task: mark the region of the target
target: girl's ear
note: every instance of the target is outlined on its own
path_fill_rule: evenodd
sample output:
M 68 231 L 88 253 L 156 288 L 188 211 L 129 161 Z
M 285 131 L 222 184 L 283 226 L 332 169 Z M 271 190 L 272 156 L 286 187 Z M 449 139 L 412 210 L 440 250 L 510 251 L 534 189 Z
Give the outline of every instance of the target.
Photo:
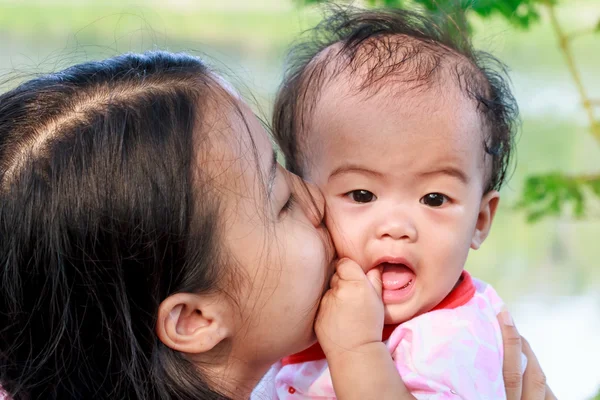
M 496 211 L 500 198 L 499 191 L 492 190 L 483 196 L 480 204 L 480 208 L 475 229 L 471 243 L 471 249 L 477 250 L 488 236 Z
M 214 295 L 202 295 L 190 293 L 176 293 L 166 298 L 159 306 L 156 327 L 156 332 L 160 340 L 167 346 L 182 353 L 197 354 L 208 352 L 231 335 L 233 331 L 232 320 L 230 316 L 228 303 L 222 298 L 218 298 Z

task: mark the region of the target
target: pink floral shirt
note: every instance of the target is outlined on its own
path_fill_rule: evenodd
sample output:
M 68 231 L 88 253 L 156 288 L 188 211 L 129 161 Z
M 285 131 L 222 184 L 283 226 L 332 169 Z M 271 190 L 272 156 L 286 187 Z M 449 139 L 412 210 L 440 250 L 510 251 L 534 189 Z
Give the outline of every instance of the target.
M 501 331 L 496 317 L 504 303 L 491 286 L 481 281 L 472 278 L 464 271 L 462 283 L 435 309 L 392 328 L 387 345 L 399 373 L 410 392 L 418 399 L 506 399 L 502 373 L 503 349 Z M 254 391 L 252 400 L 283 399 L 336 399 L 328 366 L 319 347 L 315 345 L 310 349 L 287 358 L 273 366 Z

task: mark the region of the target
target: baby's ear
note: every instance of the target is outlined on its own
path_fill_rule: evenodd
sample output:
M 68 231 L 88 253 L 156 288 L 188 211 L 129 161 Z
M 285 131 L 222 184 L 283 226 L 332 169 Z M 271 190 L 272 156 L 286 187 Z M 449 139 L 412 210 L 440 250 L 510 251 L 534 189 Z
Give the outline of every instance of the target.
M 159 306 L 156 332 L 160 340 L 167 346 L 179 352 L 190 354 L 199 354 L 209 351 L 231 335 L 233 328 L 228 305 L 225 299 L 217 298 L 213 295 L 204 295 L 189 293 L 176 293 L 166 298 Z
M 478 249 L 487 237 L 489 233 L 496 211 L 500 198 L 499 191 L 492 190 L 484 195 L 481 201 L 478 217 L 471 244 L 471 248 L 475 250 Z

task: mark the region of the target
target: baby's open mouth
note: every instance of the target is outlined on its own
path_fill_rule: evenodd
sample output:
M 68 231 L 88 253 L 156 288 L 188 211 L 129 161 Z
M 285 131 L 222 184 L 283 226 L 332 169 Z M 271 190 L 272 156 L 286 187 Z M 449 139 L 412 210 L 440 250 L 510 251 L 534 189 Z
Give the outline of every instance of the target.
M 383 286 L 384 290 L 396 290 L 405 289 L 413 283 L 415 275 L 412 269 L 405 264 L 398 264 L 385 262 L 379 265 L 383 267 L 382 278 Z
M 412 291 L 416 277 L 416 274 L 410 266 L 404 263 L 384 262 L 378 265 L 383 268 L 382 273 L 383 295 L 383 299 L 385 303 L 395 303 L 404 300 Z

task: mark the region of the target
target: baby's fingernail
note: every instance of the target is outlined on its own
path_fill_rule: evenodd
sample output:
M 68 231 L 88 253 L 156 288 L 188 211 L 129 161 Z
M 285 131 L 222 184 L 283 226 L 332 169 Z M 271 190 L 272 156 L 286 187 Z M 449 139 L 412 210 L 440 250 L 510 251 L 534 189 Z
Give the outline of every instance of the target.
M 512 317 L 508 311 L 502 311 L 500 314 L 500 318 L 504 325 L 509 326 L 515 326 L 514 322 L 512 318 Z

